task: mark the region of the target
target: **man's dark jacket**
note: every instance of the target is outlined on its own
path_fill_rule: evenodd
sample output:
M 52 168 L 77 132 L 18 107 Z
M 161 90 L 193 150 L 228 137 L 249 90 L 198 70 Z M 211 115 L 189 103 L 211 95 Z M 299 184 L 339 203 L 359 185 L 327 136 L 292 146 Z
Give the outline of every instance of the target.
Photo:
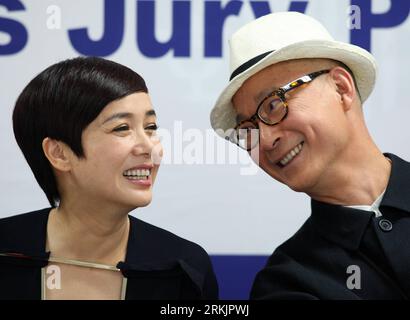
M 257 274 L 251 292 L 251 299 L 409 299 L 410 295 L 410 163 L 407 162 L 392 154 L 385 154 L 392 162 L 391 174 L 386 191 L 380 205 L 381 217 L 377 217 L 371 212 L 311 200 L 312 214 L 296 234 L 275 250 L 264 269 Z

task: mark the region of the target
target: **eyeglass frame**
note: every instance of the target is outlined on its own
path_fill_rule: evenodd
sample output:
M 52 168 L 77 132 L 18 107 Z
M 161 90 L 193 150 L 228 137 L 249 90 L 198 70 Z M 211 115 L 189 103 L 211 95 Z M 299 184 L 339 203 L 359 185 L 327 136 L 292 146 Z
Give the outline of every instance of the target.
M 287 117 L 288 113 L 288 104 L 285 95 L 288 92 L 303 85 L 311 82 L 320 75 L 325 74 L 330 72 L 330 69 L 326 69 L 307 74 L 294 80 L 283 86 L 273 91 L 263 98 L 257 107 L 256 111 L 250 118 L 240 121 L 234 128 L 234 132 L 238 137 L 238 127 L 246 122 L 250 122 L 255 125 L 255 129 L 259 129 L 259 124 L 254 120 L 258 119 L 268 126 L 272 126 L 276 125 L 280 123 Z M 265 101 L 275 95 L 279 98 L 284 105 L 285 113 L 279 121 L 271 123 L 263 119 L 259 114 L 260 109 Z M 230 140 L 241 148 L 238 142 L 233 141 L 227 137 Z M 254 146 L 250 149 L 244 149 L 250 151 Z

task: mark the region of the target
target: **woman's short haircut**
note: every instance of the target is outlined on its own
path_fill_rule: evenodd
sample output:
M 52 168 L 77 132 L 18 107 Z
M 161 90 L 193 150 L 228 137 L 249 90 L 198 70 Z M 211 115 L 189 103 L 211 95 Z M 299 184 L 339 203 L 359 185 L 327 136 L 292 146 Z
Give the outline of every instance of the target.
M 79 57 L 62 61 L 47 68 L 33 79 L 24 89 L 18 98 L 13 113 L 13 129 L 16 140 L 38 183 L 45 193 L 50 203 L 53 207 L 57 206 L 60 200 L 60 195 L 57 184 L 51 165 L 45 156 L 42 147 L 42 141 L 47 137 L 63 142 L 68 145 L 79 158 L 85 157 L 81 140 L 83 131 L 100 113 L 109 103 L 136 92 L 148 92 L 144 79 L 134 71 L 120 64 L 97 57 Z

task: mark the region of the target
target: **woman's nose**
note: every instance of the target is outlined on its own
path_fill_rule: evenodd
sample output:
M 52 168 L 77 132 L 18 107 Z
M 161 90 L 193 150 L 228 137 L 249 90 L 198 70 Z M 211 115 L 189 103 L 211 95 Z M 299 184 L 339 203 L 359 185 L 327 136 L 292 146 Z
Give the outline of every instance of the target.
M 133 150 L 136 155 L 147 154 L 145 155 L 150 155 L 156 143 L 155 144 L 155 139 L 159 139 L 154 136 L 152 136 L 148 135 L 145 131 L 142 133 L 137 133 L 135 139 L 135 144 Z

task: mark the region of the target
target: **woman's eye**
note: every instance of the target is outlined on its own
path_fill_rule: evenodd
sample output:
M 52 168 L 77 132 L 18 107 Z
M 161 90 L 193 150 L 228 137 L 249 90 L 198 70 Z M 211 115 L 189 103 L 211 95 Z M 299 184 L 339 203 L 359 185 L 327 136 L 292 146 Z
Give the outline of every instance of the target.
M 118 127 L 114 129 L 113 130 L 113 131 L 118 132 L 125 131 L 129 130 L 129 126 L 127 125 L 123 125 Z
M 156 124 L 153 124 L 148 126 L 147 125 L 146 130 L 155 131 L 159 128 L 158 127 Z

